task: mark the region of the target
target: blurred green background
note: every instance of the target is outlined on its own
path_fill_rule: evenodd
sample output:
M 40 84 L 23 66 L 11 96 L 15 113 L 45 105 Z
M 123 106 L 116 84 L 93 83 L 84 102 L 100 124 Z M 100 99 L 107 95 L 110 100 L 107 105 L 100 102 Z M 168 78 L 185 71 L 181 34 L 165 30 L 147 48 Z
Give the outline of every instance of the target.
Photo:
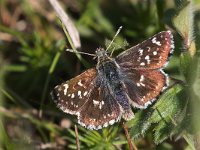
M 0 149 L 76 149 L 76 139 L 73 125 L 77 123 L 77 118 L 73 116 L 65 114 L 59 110 L 53 102 L 49 94 L 55 85 L 59 84 L 77 75 L 91 66 L 95 66 L 96 62 L 92 57 L 83 55 L 79 60 L 74 53 L 65 52 L 66 47 L 71 47 L 62 28 L 61 23 L 52 7 L 48 1 L 34 0 L 0 0 L 0 103 Z M 181 73 L 180 63 L 182 48 L 182 42 L 185 36 L 180 34 L 172 19 L 179 14 L 180 10 L 186 6 L 187 1 L 175 0 L 88 0 L 59 0 L 59 2 L 66 12 L 71 18 L 79 31 L 82 46 L 81 51 L 92 53 L 99 47 L 105 47 L 106 43 L 113 38 L 120 25 L 124 27 L 113 44 L 117 53 L 122 51 L 134 45 L 163 30 L 169 29 L 173 32 L 175 39 L 175 51 L 166 70 L 171 77 L 188 82 L 183 73 Z M 155 128 L 158 121 L 154 121 L 148 127 L 148 132 L 143 125 L 142 128 L 146 131 L 136 138 L 136 130 L 130 132 L 130 136 L 135 139 L 135 144 L 138 149 L 193 149 L 191 145 L 195 145 L 196 136 L 193 135 L 200 130 L 192 130 L 188 124 L 191 120 L 185 120 L 192 113 L 185 112 L 181 122 L 187 123 L 177 129 L 175 118 L 174 128 L 169 130 L 163 130 L 164 125 Z M 83 128 L 78 125 L 80 145 L 82 149 L 129 149 L 125 134 L 121 124 L 119 123 L 100 131 L 89 131 Z M 194 33 L 193 37 L 196 37 L 196 53 L 198 61 L 200 42 L 200 2 L 196 0 L 193 6 L 189 11 L 194 11 L 194 22 L 192 26 Z M 135 109 L 136 114 L 136 122 L 130 122 L 129 127 L 135 129 L 142 112 L 147 113 L 150 109 L 143 111 Z M 181 97 L 181 106 L 177 103 L 176 113 L 181 109 L 185 110 L 189 102 Z M 159 130 L 159 136 L 153 132 Z M 197 143 L 200 142 L 197 136 Z M 200 87 L 197 84 L 196 89 Z M 42 110 L 42 116 L 39 115 Z M 185 63 L 185 57 L 183 59 Z

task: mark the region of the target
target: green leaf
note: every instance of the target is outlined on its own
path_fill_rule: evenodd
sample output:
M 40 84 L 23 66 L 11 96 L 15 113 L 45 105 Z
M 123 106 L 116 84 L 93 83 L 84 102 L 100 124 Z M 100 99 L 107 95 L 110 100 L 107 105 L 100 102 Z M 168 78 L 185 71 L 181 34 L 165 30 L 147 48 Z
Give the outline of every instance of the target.
M 4 145 L 6 149 L 10 150 L 14 149 L 14 146 L 10 138 L 9 137 L 5 128 L 2 121 L 0 119 L 0 129 L 1 133 L 0 138 L 0 149 L 3 148 Z
M 110 126 L 112 127 L 104 128 L 101 130 L 96 131 L 96 130 L 89 131 L 81 127 L 79 131 L 79 135 L 78 135 L 80 143 L 81 143 L 82 149 L 114 149 L 114 147 L 113 145 L 125 144 L 127 143 L 126 141 L 119 139 L 118 138 L 116 142 L 116 138 L 119 132 L 118 133 L 119 129 L 117 126 Z M 75 148 L 76 147 L 76 143 L 75 140 L 69 139 L 69 137 L 66 138 L 71 142 L 71 143 L 69 147 L 71 148 Z M 69 129 L 68 128 L 69 133 L 74 137 L 75 137 L 75 133 L 73 130 Z
M 180 70 L 181 72 L 184 76 L 187 82 L 188 80 L 189 82 L 189 78 L 191 67 L 191 63 L 192 59 L 189 53 L 187 52 L 183 52 L 185 53 L 181 53 L 180 58 Z
M 76 150 L 77 148 L 77 146 L 72 144 L 70 144 L 69 143 L 68 148 L 75 149 Z
M 100 135 L 100 134 L 97 136 L 94 134 L 93 133 L 98 131 L 90 131 L 83 137 L 86 139 L 88 139 L 86 140 L 91 142 L 87 142 L 87 144 L 90 143 L 91 145 L 95 145 L 95 143 L 99 143 L 97 142 L 102 140 L 102 139 Z
M 130 128 L 131 128 L 130 132 L 130 136 L 135 139 L 136 138 L 137 138 L 145 133 L 146 131 L 150 126 L 149 117 L 152 115 L 153 109 L 150 108 L 145 110 L 139 111 L 139 112 L 135 114 L 135 118 L 125 124 Z
M 171 122 L 170 118 L 163 120 L 158 123 L 158 124 L 154 129 L 155 133 L 154 134 L 154 141 L 157 145 L 158 144 L 162 142 L 170 136 L 171 132 L 171 131 L 174 127 L 174 126 Z
M 173 128 L 171 132 L 172 132 L 173 135 L 176 135 L 176 137 L 180 137 L 185 134 L 186 130 L 188 134 L 189 133 L 192 133 L 192 123 L 191 125 L 192 120 L 191 116 L 187 115 L 185 115 L 183 119 L 182 118 L 181 123 L 179 120 L 173 119 L 174 125 L 175 123 L 175 128 Z
M 127 144 L 127 140 L 123 140 L 125 141 L 114 141 L 113 144 L 116 145 L 120 145 Z
M 197 71 L 196 72 L 194 76 L 192 76 L 194 75 L 190 73 L 190 75 L 191 75 L 193 79 L 193 83 L 192 87 L 193 87 L 194 94 L 196 94 L 198 98 L 199 101 L 200 99 L 200 91 L 199 93 L 200 89 L 200 58 L 195 58 L 195 60 L 197 64 L 195 68 L 193 69 Z
M 154 134 L 156 135 L 155 140 L 156 143 L 159 143 L 159 140 L 162 141 L 168 137 L 170 132 L 168 132 L 171 128 L 172 131 L 172 128 L 164 123 L 172 117 L 177 117 L 177 114 L 180 114 L 184 108 L 187 103 L 186 104 L 187 101 L 182 98 L 183 94 L 183 88 L 182 86 L 177 84 L 173 87 L 165 92 L 161 97 L 157 103 L 152 107 L 154 108 L 149 108 L 145 110 L 140 111 L 136 113 L 135 118 L 128 122 L 127 121 L 127 126 L 132 129 L 130 131 L 130 136 L 133 138 L 137 138 L 137 137 L 145 134 L 145 133 L 149 128 L 152 123 L 157 123 L 159 124 L 155 127 L 157 132 L 157 133 Z M 164 130 L 168 130 L 167 131 L 167 134 L 165 134 Z M 181 120 L 184 118 L 183 115 Z M 185 115 L 185 113 L 182 114 Z
M 178 110 L 183 109 L 184 105 L 185 107 L 184 103 L 186 102 L 185 98 L 181 98 L 183 93 L 181 92 L 183 89 L 184 88 L 180 85 L 178 84 L 168 90 L 161 96 L 159 100 L 153 107 L 155 109 L 150 119 L 151 124 L 152 123 L 156 123 L 167 117 L 170 117 L 175 115 L 177 111 Z
M 189 54 L 193 57 L 196 52 L 196 45 L 194 41 L 194 9 L 193 2 L 191 1 L 184 0 L 179 7 L 176 15 L 173 19 L 173 23 L 176 29 L 182 37 L 183 39 L 182 45 L 183 43 L 183 48 L 184 50 L 188 50 Z
M 169 137 L 172 137 L 173 135 L 182 133 L 187 127 L 190 128 L 191 126 L 189 124 L 188 119 L 186 114 L 187 108 L 187 104 L 186 102 L 184 108 L 181 108 L 177 109 L 177 111 L 175 115 L 166 117 L 162 119 L 154 129 L 155 133 L 154 134 L 154 141 L 157 145 L 158 144 L 162 142 Z M 186 119 L 187 117 L 187 121 Z
M 194 25 L 193 16 L 193 9 L 194 11 L 193 7 L 192 2 L 190 2 L 186 0 L 187 1 L 185 1 L 181 3 L 183 5 L 179 6 L 179 7 L 178 11 L 176 15 L 173 19 L 173 23 L 176 28 L 181 36 L 184 38 L 184 45 L 185 47 L 183 48 L 188 48 L 191 43 L 193 40 L 194 39 L 193 34 L 193 28 L 194 30 L 193 25 Z

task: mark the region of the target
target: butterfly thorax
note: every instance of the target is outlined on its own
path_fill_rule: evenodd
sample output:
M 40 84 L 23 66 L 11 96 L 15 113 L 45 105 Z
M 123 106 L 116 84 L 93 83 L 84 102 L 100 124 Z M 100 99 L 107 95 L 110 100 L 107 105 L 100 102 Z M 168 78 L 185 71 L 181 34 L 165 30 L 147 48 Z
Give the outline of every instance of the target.
M 106 82 L 109 82 L 107 83 L 111 82 L 110 85 L 111 83 L 113 86 L 113 82 L 119 82 L 120 80 L 119 70 L 116 65 L 114 61 L 115 60 L 108 60 L 104 61 L 100 63 L 99 64 L 97 67 L 98 73 L 99 71 L 99 76 L 104 80 L 106 80 Z
M 98 62 L 96 67 L 98 71 L 100 78 L 102 78 L 102 80 L 106 80 L 106 82 L 110 82 L 119 81 L 119 68 L 118 68 L 116 63 L 114 59 L 113 59 L 107 55 L 107 50 L 106 52 L 103 48 L 99 48 L 96 50 L 96 54 L 98 58 Z

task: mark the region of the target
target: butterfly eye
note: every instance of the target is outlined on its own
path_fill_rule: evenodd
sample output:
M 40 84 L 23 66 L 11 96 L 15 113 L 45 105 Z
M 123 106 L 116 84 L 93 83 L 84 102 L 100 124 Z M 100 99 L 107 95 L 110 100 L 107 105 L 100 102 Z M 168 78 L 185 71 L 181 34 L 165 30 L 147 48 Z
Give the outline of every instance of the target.
M 107 56 L 107 52 L 102 48 L 98 48 L 96 51 L 96 55 L 99 57 L 104 57 L 106 54 Z

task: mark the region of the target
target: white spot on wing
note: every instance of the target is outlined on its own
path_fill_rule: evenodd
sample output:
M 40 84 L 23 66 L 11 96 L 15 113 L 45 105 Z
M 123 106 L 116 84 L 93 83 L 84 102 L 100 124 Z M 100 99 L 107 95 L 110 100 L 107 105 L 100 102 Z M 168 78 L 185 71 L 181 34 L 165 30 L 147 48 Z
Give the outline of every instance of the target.
M 64 95 L 68 94 L 67 93 L 67 89 L 68 91 L 69 85 L 67 84 L 62 85 L 65 87 L 64 91 Z
M 157 41 L 155 36 L 152 40 L 152 43 L 154 43 L 159 46 L 161 46 L 161 45 L 160 41 Z
M 140 48 L 138 51 L 139 51 L 139 55 L 142 56 L 143 54 L 143 49 Z
M 157 51 L 155 51 L 154 50 L 153 55 L 157 55 Z
M 73 92 L 71 95 L 71 98 L 75 98 L 75 96 Z
M 100 102 L 99 108 L 101 111 L 102 107 L 101 103 Z
M 83 95 L 86 96 L 88 92 L 86 90 Z
M 137 86 L 140 87 L 140 83 L 137 83 Z
M 107 127 L 108 125 L 107 121 L 103 126 L 103 127 Z
M 148 50 L 146 51 L 150 52 L 151 48 L 150 50 L 150 47 L 147 47 Z
M 79 98 L 82 98 L 81 93 L 81 91 L 78 91 L 78 94 Z
M 140 80 L 140 82 L 144 81 L 144 75 L 141 75 Z
M 104 105 L 104 101 L 100 102 L 103 104 L 101 105 Z
M 146 61 L 147 59 L 147 64 L 150 64 L 150 58 L 148 54 L 145 58 Z
M 145 60 L 149 60 L 150 58 L 148 54 L 145 58 Z
M 139 64 L 142 66 L 144 66 L 146 64 L 143 62 Z
M 79 80 L 78 85 L 82 87 L 83 85 L 81 82 L 81 80 Z
M 104 101 L 101 101 L 99 105 L 99 109 L 102 109 L 103 104 L 104 106 Z
M 96 105 L 94 106 L 99 105 L 99 101 L 97 101 L 93 99 L 93 104 Z
M 147 60 L 147 64 L 150 64 L 150 60 Z
M 109 123 L 111 125 L 115 123 L 115 120 L 110 120 Z
M 103 104 L 104 106 L 104 101 L 102 101 L 100 102 L 93 99 L 93 102 L 94 106 L 99 106 L 99 109 L 102 109 Z

